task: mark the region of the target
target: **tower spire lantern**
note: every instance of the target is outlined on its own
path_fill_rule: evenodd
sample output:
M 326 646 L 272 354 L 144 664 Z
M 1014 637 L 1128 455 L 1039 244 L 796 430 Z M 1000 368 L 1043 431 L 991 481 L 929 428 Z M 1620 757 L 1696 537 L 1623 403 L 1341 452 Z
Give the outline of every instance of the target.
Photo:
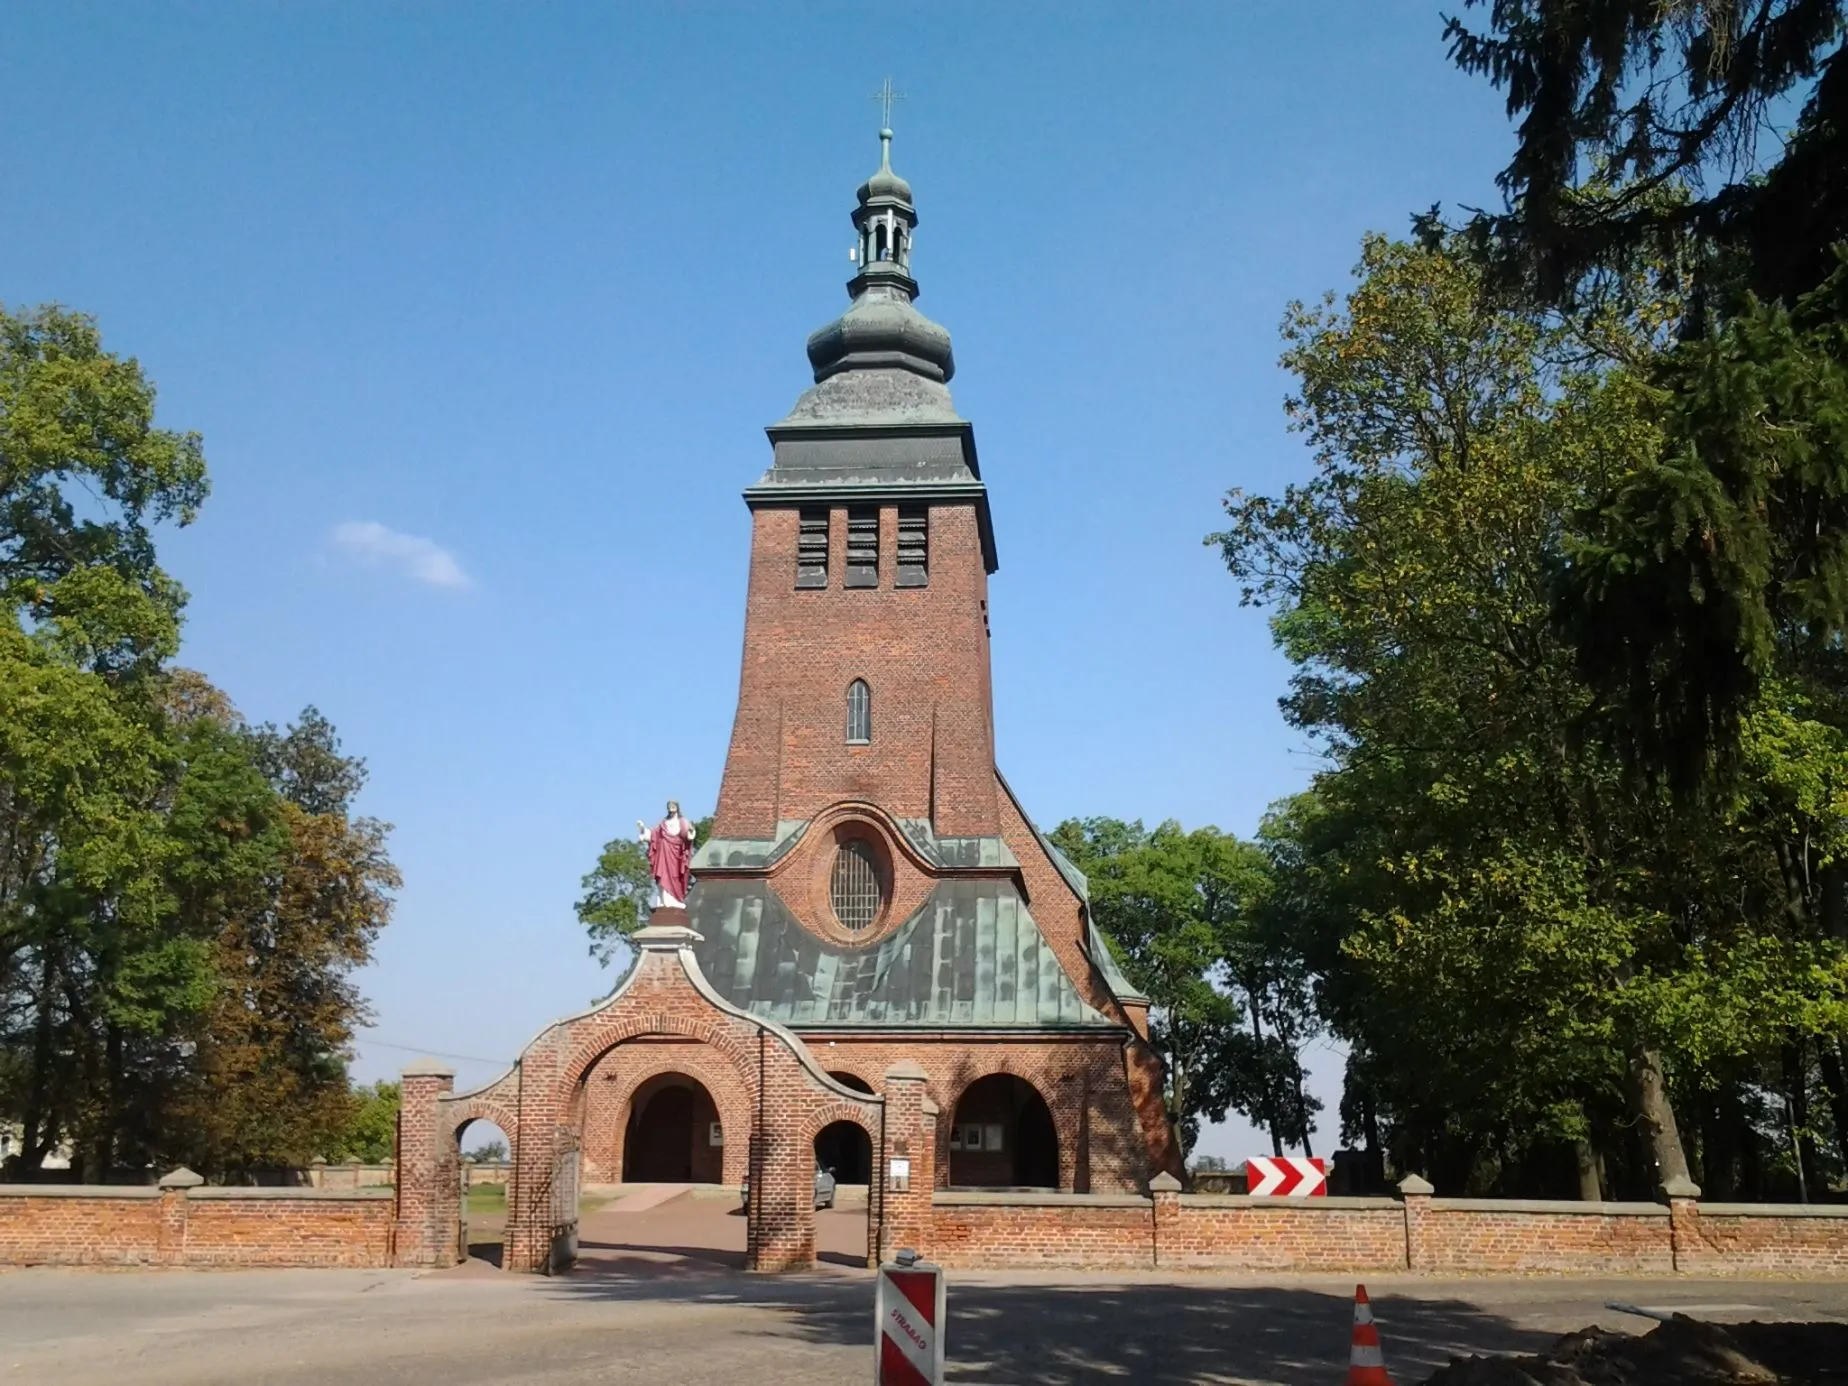
M 917 285 L 909 276 L 913 232 L 918 221 L 909 183 L 894 172 L 891 166 L 892 131 L 889 126 L 880 129 L 881 161 L 879 169 L 862 185 L 857 194 L 858 203 L 853 218 L 860 233 L 858 257 L 862 272 L 848 288 L 857 297 L 874 280 L 892 281 L 909 299 L 917 297 Z
M 955 371 L 949 333 L 917 311 L 914 304 L 920 289 L 911 272 L 914 234 L 918 219 L 910 184 L 891 168 L 892 131 L 888 123 L 880 128 L 881 158 L 880 168 L 859 187 L 852 219 L 859 236 L 855 256 L 859 271 L 847 286 L 852 301 L 845 314 L 809 337 L 808 353 L 817 384 L 843 371 L 898 370 L 938 383 L 946 383 Z M 890 102 L 898 98 L 888 83 L 878 95 L 889 122 Z

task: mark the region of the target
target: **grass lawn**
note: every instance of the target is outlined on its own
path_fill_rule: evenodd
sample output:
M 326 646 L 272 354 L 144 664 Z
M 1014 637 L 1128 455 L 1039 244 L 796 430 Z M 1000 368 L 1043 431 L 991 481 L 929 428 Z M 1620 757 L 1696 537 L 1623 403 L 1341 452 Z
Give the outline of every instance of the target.
M 506 1186 L 502 1184 L 484 1184 L 473 1186 L 468 1190 L 466 1204 L 467 1213 L 472 1218 L 504 1218 L 507 1210 L 506 1197 Z M 579 1205 L 580 1213 L 592 1211 L 610 1201 L 608 1195 L 584 1193 L 580 1195 Z

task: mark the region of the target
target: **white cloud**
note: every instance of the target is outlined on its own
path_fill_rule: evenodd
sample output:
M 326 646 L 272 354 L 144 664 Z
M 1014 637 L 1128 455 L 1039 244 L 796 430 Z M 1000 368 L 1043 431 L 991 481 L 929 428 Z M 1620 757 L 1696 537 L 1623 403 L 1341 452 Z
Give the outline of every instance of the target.
M 376 521 L 347 521 L 336 526 L 331 535 L 334 546 L 367 566 L 390 565 L 417 581 L 431 586 L 462 590 L 473 584 L 453 555 L 432 540 L 396 531 Z

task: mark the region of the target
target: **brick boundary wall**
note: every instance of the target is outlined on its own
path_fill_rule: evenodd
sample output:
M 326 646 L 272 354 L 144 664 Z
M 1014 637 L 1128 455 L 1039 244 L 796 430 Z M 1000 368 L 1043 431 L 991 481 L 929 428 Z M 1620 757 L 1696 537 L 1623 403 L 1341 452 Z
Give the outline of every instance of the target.
M 1668 1204 L 1446 1199 L 1410 1192 L 1399 1198 L 1274 1199 L 1177 1193 L 1158 1178 L 1154 1196 L 935 1191 L 926 1208 L 902 1210 L 930 1188 L 927 1157 L 911 1194 L 890 1196 L 887 1248 L 911 1244 L 952 1269 L 1019 1267 L 1098 1270 L 1166 1269 L 1301 1272 L 1419 1271 L 1437 1273 L 1848 1277 L 1848 1206 L 1704 1204 L 1678 1197 Z M 395 1257 L 390 1192 L 267 1187 L 202 1187 L 179 1170 L 161 1186 L 0 1185 L 0 1265 L 373 1268 L 412 1263 Z
M 373 1268 L 393 1265 L 394 1204 L 389 1190 L 355 1191 L 281 1187 L 203 1187 L 197 1176 L 177 1170 L 157 1188 L 80 1185 L 0 1185 L 0 1264 L 18 1266 L 330 1267 Z
M 1672 1197 L 1667 1204 L 1432 1198 L 1422 1180 L 1408 1179 L 1400 1197 L 1286 1199 L 1180 1193 L 1175 1181 L 1158 1175 L 1151 1196 L 936 1191 L 930 1256 L 953 1269 L 1032 1267 L 1094 1270 L 1159 1269 L 1303 1272 L 1411 1271 L 1444 1274 L 1671 1274 L 1815 1277 L 1848 1276 L 1848 1205 L 1702 1205 L 1692 1198 Z

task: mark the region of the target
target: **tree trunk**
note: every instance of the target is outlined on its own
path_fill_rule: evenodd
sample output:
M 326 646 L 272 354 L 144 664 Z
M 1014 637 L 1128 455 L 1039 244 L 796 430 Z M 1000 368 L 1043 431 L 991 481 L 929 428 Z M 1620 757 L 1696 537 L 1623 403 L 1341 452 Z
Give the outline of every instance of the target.
M 1381 1141 L 1377 1113 L 1371 1087 L 1363 1086 L 1359 1092 L 1359 1104 L 1366 1159 L 1366 1186 L 1363 1192 L 1370 1194 L 1382 1192 L 1386 1187 L 1385 1154 Z
M 1274 1155 L 1280 1158 L 1285 1150 L 1279 1132 L 1279 1124 L 1275 1107 L 1275 1094 L 1267 1082 L 1264 1086 L 1263 1119 L 1272 1141 Z M 1253 1037 L 1257 1044 L 1257 1052 L 1262 1060 L 1264 1038 L 1255 993 L 1248 985 L 1246 991 L 1251 1017 Z
M 1185 1061 L 1177 1050 L 1173 1056 L 1173 1107 L 1171 1122 L 1176 1147 L 1184 1165 L 1187 1155 L 1186 1124 L 1187 1068 Z
M 1844 1072 L 1841 1049 L 1838 1042 L 1828 1038 L 1819 1038 L 1816 1042 L 1820 1073 L 1828 1099 L 1836 1147 L 1844 1168 L 1848 1170 L 1848 1076 Z
M 41 959 L 41 974 L 27 1099 L 24 1112 L 20 1166 L 28 1178 L 36 1178 L 44 1158 L 54 1144 L 53 1122 L 49 1111 L 54 1032 L 54 1007 L 58 984 L 58 971 L 50 950 L 46 950 Z
M 1800 1198 L 1806 1203 L 1823 1190 L 1824 1184 L 1814 1139 L 1809 1129 L 1810 1111 L 1806 1046 L 1800 1039 L 1783 1047 L 1782 1063 L 1791 1141 L 1798 1169 Z
M 1302 1081 L 1302 1070 L 1300 1059 L 1296 1063 L 1294 1077 L 1294 1095 L 1298 1122 L 1303 1135 L 1303 1148 L 1305 1157 L 1313 1158 L 1310 1121 Z
M 1598 1202 L 1603 1200 L 1598 1154 L 1589 1139 L 1582 1138 L 1574 1142 L 1579 1195 L 1579 1201 Z
M 1653 1167 L 1653 1183 L 1658 1190 L 1691 1186 L 1692 1182 L 1667 1085 L 1660 1052 L 1638 1041 L 1632 1045 L 1628 1059 L 1632 1103 Z
M 1736 1102 L 1734 1111 L 1740 1163 L 1739 1192 L 1741 1199 L 1750 1202 L 1763 1201 L 1765 1197 L 1764 1168 L 1759 1132 L 1750 1120 L 1742 1102 Z

